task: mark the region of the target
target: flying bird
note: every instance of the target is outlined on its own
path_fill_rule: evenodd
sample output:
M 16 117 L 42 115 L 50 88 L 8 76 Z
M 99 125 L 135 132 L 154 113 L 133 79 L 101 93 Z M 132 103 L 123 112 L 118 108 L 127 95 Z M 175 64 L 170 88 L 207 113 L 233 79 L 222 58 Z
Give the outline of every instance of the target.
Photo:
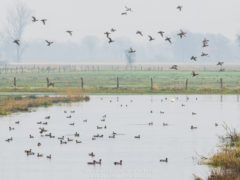
M 132 12 L 132 9 L 126 6 L 125 7 L 126 11 Z
M 208 39 L 204 38 L 205 39 L 201 42 L 205 43 L 208 43 L 210 41 Z
M 187 33 L 182 30 L 179 31 L 181 32 L 176 35 L 180 36 L 180 38 L 186 37 L 186 35 Z
M 171 38 L 170 37 L 166 37 L 165 40 L 166 41 L 168 41 L 171 45 L 172 43 Z
M 127 52 L 131 53 L 135 53 L 136 51 L 135 49 L 134 51 L 131 47 L 130 50 Z
M 216 64 L 222 66 L 224 63 L 225 62 L 219 62 Z
M 51 46 L 52 43 L 53 45 L 53 42 L 46 40 L 45 41 L 47 44 L 47 46 Z
M 191 60 L 192 60 L 196 61 L 197 59 L 197 57 L 193 56 L 192 55 Z
M 192 76 L 194 77 L 198 75 L 200 75 L 194 71 L 192 71 Z
M 127 12 L 123 12 L 123 13 L 120 14 L 122 15 L 127 15 Z
M 155 40 L 152 36 L 148 35 L 149 39 L 149 41 L 151 41 Z
M 174 65 L 169 68 L 171 69 L 178 70 L 178 66 L 176 65 Z
M 203 47 L 202 45 L 203 49 L 204 47 L 208 47 L 208 44 L 207 43 L 203 43 Z
M 20 46 L 20 40 L 14 40 L 13 43 L 18 44 L 16 45 Z
M 41 19 L 41 20 L 43 24 L 43 25 L 47 25 L 46 24 L 47 19 Z
M 115 42 L 109 37 L 108 36 L 109 41 L 108 42 L 109 44 Z
M 103 33 L 108 37 L 110 37 L 108 36 L 112 33 L 108 32 Z
M 66 33 L 68 33 L 71 37 L 73 32 L 74 31 L 67 30 Z
M 163 37 L 165 32 L 164 31 L 160 31 L 158 32 L 161 36 L 162 37 Z
M 142 32 L 141 31 L 137 31 L 136 34 L 138 34 L 142 36 L 143 36 Z
M 208 41 L 205 37 L 203 41 L 202 40 L 203 46 L 201 47 L 207 47 L 208 45 L 209 39 Z
M 207 55 L 209 54 L 202 52 L 201 56 L 204 57 L 205 56 L 209 56 Z
M 113 28 L 112 27 L 111 32 L 115 32 L 117 30 Z
M 182 9 L 183 7 L 179 5 L 178 7 L 177 5 L 177 9 L 180 11 L 182 11 Z
M 37 17 L 32 16 L 32 22 L 36 22 L 39 21 L 35 18 Z

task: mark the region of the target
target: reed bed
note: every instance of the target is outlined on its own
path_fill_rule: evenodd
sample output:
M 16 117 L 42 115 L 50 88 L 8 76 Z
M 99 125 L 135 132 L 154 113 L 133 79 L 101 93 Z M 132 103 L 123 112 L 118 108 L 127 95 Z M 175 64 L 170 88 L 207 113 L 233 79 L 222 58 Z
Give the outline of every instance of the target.
M 57 96 L 41 96 L 43 97 L 37 96 L 32 96 L 34 95 L 24 97 L 20 96 L 10 97 L 0 97 L 0 115 L 7 115 L 11 113 L 18 112 L 26 111 L 30 111 L 31 108 L 36 107 L 47 107 L 57 103 L 67 103 L 84 101 L 88 101 L 89 99 L 89 97 L 81 94 L 73 94 L 69 92 L 68 94 Z
M 211 170 L 211 174 L 208 178 L 208 180 L 240 180 L 240 134 L 237 133 L 236 130 L 231 130 L 227 127 L 225 127 L 227 131 L 227 135 L 224 137 L 220 137 L 220 140 L 221 138 L 223 144 L 220 147 L 219 151 L 212 155 L 207 163 L 207 164 L 212 166 L 215 168 Z

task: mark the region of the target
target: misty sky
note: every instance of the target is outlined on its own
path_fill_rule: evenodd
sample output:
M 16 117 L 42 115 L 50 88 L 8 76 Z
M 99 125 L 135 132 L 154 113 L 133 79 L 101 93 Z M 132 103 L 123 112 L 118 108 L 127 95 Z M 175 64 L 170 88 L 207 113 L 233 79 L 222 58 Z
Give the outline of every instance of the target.
M 40 22 L 28 26 L 24 35 L 24 39 L 28 41 L 37 40 L 48 39 L 56 41 L 73 41 L 77 42 L 86 36 L 92 35 L 104 38 L 103 32 L 108 31 L 113 27 L 117 29 L 117 31 L 112 38 L 123 37 L 129 38 L 133 41 L 147 41 L 146 37 L 142 39 L 135 35 L 136 30 L 142 30 L 145 35 L 151 34 L 156 37 L 159 30 L 163 30 L 170 34 L 171 33 L 177 31 L 181 28 L 196 33 L 206 33 L 221 34 L 233 40 L 236 39 L 236 35 L 240 32 L 240 0 L 21 0 L 32 10 L 32 14 L 38 18 L 48 18 L 47 26 L 44 27 Z M 4 26 L 6 22 L 6 17 L 8 10 L 19 0 L 0 0 L 0 31 Z M 125 17 L 120 15 L 125 9 L 125 5 L 132 8 L 134 12 Z M 68 36 L 65 31 L 69 29 L 74 31 L 74 37 Z M 183 11 L 179 12 L 176 8 L 179 4 L 183 6 Z

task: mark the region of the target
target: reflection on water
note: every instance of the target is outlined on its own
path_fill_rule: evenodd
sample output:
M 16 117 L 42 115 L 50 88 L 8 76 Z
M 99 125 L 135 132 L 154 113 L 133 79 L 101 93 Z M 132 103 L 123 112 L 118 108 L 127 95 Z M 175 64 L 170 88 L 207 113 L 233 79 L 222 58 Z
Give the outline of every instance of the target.
M 231 127 L 239 127 L 240 123 L 239 98 L 235 96 L 201 95 L 199 96 L 193 95 L 189 96 L 153 95 L 155 96 L 145 95 L 140 96 L 135 95 L 121 96 L 92 96 L 89 102 L 59 105 L 48 108 L 38 108 L 36 112 L 28 113 L 21 113 L 1 118 L 0 123 L 0 180 L 49 180 L 56 179 L 60 180 L 91 179 L 112 180 L 149 179 L 153 180 L 166 179 L 193 179 L 193 173 L 203 177 L 207 176 L 209 172 L 208 166 L 203 165 L 199 165 L 199 158 L 197 154 L 207 156 L 215 151 L 218 143 L 218 135 L 222 135 L 225 133 L 224 129 L 221 125 L 225 122 Z M 43 127 L 49 131 L 43 134 L 51 132 L 55 138 L 43 137 L 39 134 L 39 127 Z M 33 152 L 43 154 L 44 157 L 28 156 L 23 152 L 28 149 L 32 149 Z M 91 166 L 86 164 L 88 162 L 102 158 L 102 165 Z M 60 144 L 58 138 L 63 136 L 74 140 L 65 144 Z M 123 166 L 115 166 L 113 162 L 118 162 L 123 159 Z M 104 135 L 102 138 L 91 139 L 95 134 Z M 116 138 L 109 138 L 113 131 L 117 133 Z M 92 151 L 97 155 L 93 158 L 87 155 Z M 168 157 L 168 163 L 160 162 L 160 159 L 164 159 Z M 9 143 L 4 141 L 13 136 L 13 141 Z M 47 121 L 48 125 L 36 124 L 41 121 L 43 122 Z M 45 157 L 50 154 L 52 155 L 51 161 Z M 79 144 L 74 143 L 76 139 L 83 142 Z M 73 136 L 76 132 L 80 133 L 80 137 Z M 16 129 L 9 132 L 9 126 Z M 97 126 L 104 127 L 106 124 L 106 128 L 97 129 Z M 136 135 L 140 135 L 140 139 L 134 139 Z M 44 119 L 50 114 L 51 119 Z M 191 126 L 197 127 L 197 129 L 190 129 Z M 75 110 L 75 113 L 70 113 L 71 110 Z M 30 139 L 29 134 L 35 137 Z M 21 121 L 17 125 L 15 121 Z M 105 122 L 103 117 L 106 114 Z M 65 118 L 70 115 L 72 118 Z M 153 121 L 153 125 L 148 124 Z M 216 122 L 220 126 L 215 126 Z M 36 146 L 40 142 L 41 146 Z M 168 124 L 164 126 L 163 123 Z M 74 125 L 68 125 L 74 123 Z

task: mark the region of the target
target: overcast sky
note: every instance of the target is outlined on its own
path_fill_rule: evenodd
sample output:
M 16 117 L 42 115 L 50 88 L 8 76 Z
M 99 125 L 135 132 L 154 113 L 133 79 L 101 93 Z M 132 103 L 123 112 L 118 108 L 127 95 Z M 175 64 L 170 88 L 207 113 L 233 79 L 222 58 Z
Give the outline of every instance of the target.
M 0 31 L 4 26 L 8 10 L 17 2 L 23 2 L 32 10 L 32 14 L 38 18 L 44 18 L 48 19 L 47 24 L 45 27 L 39 22 L 30 24 L 25 33 L 24 40 L 33 40 L 50 39 L 56 41 L 79 41 L 84 37 L 88 35 L 93 35 L 104 38 L 103 33 L 113 27 L 118 30 L 112 37 L 124 37 L 139 41 L 146 41 L 136 36 L 136 30 L 142 30 L 145 35 L 150 34 L 157 37 L 157 31 L 162 30 L 171 33 L 183 29 L 196 33 L 208 33 L 221 34 L 233 40 L 236 39 L 236 35 L 240 32 L 240 0 L 20 0 L 0 0 Z M 134 12 L 126 16 L 120 15 L 125 9 L 125 5 L 132 8 Z M 68 36 L 65 31 L 69 29 L 74 31 L 74 37 Z M 183 6 L 183 11 L 179 12 L 176 8 L 179 4 Z

